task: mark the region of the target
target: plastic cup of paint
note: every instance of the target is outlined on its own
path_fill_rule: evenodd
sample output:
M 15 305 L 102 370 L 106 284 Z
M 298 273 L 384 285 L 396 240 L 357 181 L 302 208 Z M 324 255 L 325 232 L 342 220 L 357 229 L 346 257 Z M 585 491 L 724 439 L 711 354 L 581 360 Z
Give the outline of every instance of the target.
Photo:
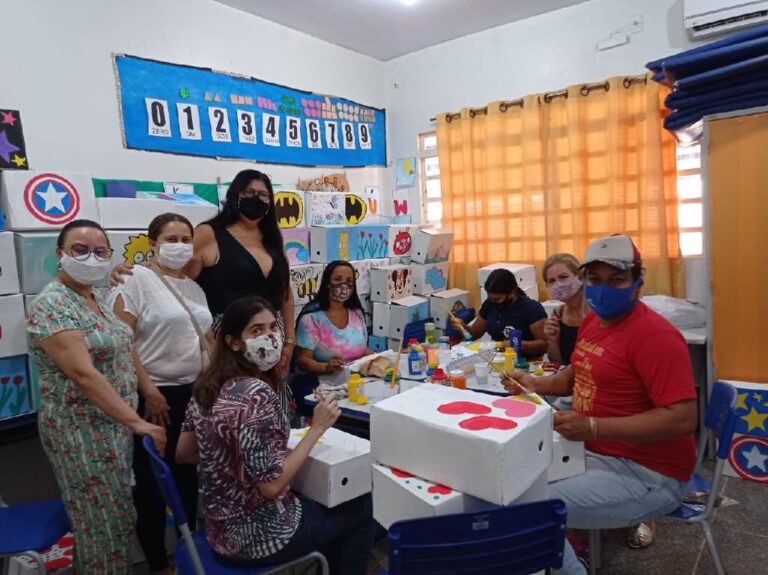
M 485 363 L 478 363 L 474 365 L 476 380 L 479 385 L 485 385 L 487 384 L 490 371 L 490 366 Z

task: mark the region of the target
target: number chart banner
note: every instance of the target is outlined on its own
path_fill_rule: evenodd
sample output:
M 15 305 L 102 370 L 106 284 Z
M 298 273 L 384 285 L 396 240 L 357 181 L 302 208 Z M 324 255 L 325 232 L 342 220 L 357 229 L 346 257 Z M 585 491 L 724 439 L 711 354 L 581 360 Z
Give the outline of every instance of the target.
M 306 166 L 333 166 L 354 167 L 386 165 L 385 111 L 340 98 L 322 96 L 254 79 L 201 68 L 172 64 L 125 55 L 113 55 L 118 85 L 125 148 L 198 156 L 243 159 L 260 162 Z

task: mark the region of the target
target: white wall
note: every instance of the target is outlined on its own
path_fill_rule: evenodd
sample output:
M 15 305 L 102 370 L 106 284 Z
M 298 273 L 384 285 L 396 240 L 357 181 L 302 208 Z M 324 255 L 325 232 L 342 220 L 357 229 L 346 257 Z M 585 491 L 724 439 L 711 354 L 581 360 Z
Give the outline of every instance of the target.
M 383 63 L 209 0 L 32 0 L 23 2 L 4 2 L 0 16 L 4 25 L 0 40 L 0 53 L 5 55 L 0 83 L 0 107 L 21 109 L 29 158 L 32 168 L 90 171 L 94 176 L 169 181 L 229 181 L 240 168 L 254 167 L 254 163 L 187 157 L 123 149 L 111 53 L 115 52 L 239 73 L 292 87 L 348 98 L 371 106 L 384 107 Z M 297 178 L 333 171 L 270 165 L 261 166 L 276 181 L 291 185 Z M 388 177 L 384 168 L 346 169 L 352 188 L 364 185 L 383 185 Z
M 587 2 L 455 40 L 387 62 L 387 103 L 391 145 L 389 152 L 392 159 L 417 155 L 417 134 L 434 129 L 430 119 L 443 112 L 455 112 L 464 107 L 481 107 L 494 100 L 512 100 L 528 94 L 560 89 L 570 85 L 600 81 L 611 76 L 644 74 L 646 62 L 692 47 L 683 26 L 683 0 L 592 0 Z M 597 51 L 596 44 L 630 23 L 637 14 L 643 18 L 643 30 L 632 36 L 628 44 L 605 51 Z M 687 297 L 702 302 L 704 285 L 702 258 L 686 260 Z

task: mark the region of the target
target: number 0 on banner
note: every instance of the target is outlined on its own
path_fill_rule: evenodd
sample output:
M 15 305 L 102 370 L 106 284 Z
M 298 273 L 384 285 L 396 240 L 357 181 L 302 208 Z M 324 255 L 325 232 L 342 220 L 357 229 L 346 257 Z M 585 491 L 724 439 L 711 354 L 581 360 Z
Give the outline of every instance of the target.
M 150 136 L 171 137 L 171 133 L 167 101 L 150 98 L 145 98 L 148 121 L 148 133 Z

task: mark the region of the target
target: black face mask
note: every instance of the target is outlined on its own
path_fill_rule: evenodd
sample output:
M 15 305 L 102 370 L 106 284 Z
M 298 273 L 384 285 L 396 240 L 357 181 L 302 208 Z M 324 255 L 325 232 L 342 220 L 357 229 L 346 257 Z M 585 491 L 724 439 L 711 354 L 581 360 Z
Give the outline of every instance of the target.
M 238 202 L 238 210 L 244 217 L 250 220 L 258 220 L 266 216 L 269 211 L 269 204 L 256 197 L 252 197 L 250 198 L 240 198 Z

